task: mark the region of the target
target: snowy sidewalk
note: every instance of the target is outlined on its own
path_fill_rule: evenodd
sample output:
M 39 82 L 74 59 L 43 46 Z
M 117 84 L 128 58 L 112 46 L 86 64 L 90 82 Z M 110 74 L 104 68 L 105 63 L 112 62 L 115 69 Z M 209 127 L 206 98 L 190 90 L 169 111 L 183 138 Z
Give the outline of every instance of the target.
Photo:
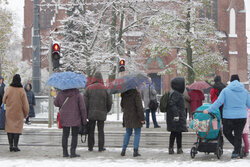
M 224 150 L 224 155 L 222 155 L 221 160 L 218 160 L 214 154 L 206 155 L 204 153 L 200 153 L 192 160 L 189 153 L 191 149 L 184 149 L 184 155 L 179 155 L 175 154 L 173 155 L 169 155 L 167 149 L 140 149 L 141 157 L 133 158 L 132 155 L 132 148 L 129 148 L 125 157 L 121 157 L 120 154 L 121 148 L 107 148 L 107 151 L 101 153 L 96 150 L 92 152 L 87 151 L 87 148 L 81 148 L 81 146 L 77 147 L 77 152 L 82 157 L 73 159 L 69 158 L 62 158 L 62 147 L 40 147 L 34 146 L 20 147 L 21 152 L 9 152 L 7 146 L 1 146 L 0 153 L 0 161 L 1 167 L 64 167 L 77 167 L 81 166 L 96 167 L 113 167 L 118 166 L 125 167 L 133 167 L 137 166 L 150 167 L 154 166 L 161 167 L 171 166 L 172 167 L 178 166 L 179 167 L 209 167 L 213 166 L 220 167 L 224 167 L 249 166 L 250 161 L 250 157 L 242 159 L 235 160 L 231 160 L 231 150 Z

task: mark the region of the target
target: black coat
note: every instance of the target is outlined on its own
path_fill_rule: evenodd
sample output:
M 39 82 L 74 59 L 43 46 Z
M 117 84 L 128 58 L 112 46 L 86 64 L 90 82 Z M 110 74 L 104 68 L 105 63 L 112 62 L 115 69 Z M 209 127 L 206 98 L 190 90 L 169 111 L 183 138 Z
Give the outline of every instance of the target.
M 122 100 L 121 99 L 121 104 L 122 110 L 124 113 L 123 117 L 124 125 L 127 128 L 142 128 L 142 123 L 140 122 L 145 120 L 144 114 L 141 97 L 139 92 L 137 90 L 133 89 L 131 89 L 121 94 Z
M 27 87 L 27 85 L 25 85 L 24 89 L 25 89 L 27 97 L 29 104 L 29 117 L 35 117 L 35 114 L 34 105 L 36 105 L 35 97 L 33 92 L 34 91 L 30 90 L 28 92 Z M 31 83 L 30 85 L 31 90 L 32 89 Z
M 183 94 L 185 87 L 185 82 L 184 78 L 179 77 L 175 77 L 171 82 L 171 86 L 173 90 L 173 92 L 170 97 L 167 108 L 167 130 L 172 132 L 185 132 L 187 131 L 186 120 L 186 114 L 185 109 L 184 98 Z M 174 120 L 174 117 L 179 117 L 179 120 L 177 121 Z

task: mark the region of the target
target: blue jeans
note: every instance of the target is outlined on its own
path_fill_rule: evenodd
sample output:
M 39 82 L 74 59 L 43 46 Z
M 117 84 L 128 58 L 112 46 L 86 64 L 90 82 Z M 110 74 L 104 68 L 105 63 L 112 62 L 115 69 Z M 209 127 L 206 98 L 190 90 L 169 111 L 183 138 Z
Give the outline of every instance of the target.
M 141 132 L 141 128 L 134 128 L 134 141 L 133 146 L 134 144 L 134 149 L 138 149 L 139 148 L 140 136 Z M 126 128 L 126 132 L 124 136 L 123 147 L 124 151 L 126 149 L 129 143 L 130 138 L 131 134 L 132 136 L 133 128 Z
M 146 127 L 148 128 L 150 124 L 149 115 L 151 111 L 152 117 L 152 121 L 153 119 L 154 126 L 158 126 L 158 124 L 156 120 L 156 118 L 155 111 L 149 110 L 151 109 L 147 109 L 145 110 L 146 116 L 145 115 L 146 119 Z

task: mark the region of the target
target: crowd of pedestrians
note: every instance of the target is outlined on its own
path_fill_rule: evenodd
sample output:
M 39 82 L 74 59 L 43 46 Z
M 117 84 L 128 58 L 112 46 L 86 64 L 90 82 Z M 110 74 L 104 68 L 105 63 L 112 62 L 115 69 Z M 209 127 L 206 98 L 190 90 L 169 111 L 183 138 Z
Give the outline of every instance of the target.
M 83 96 L 77 88 L 68 89 L 59 91 L 54 101 L 54 106 L 59 107 L 60 121 L 62 128 L 62 141 L 63 157 L 80 157 L 76 152 L 79 128 L 83 125 L 88 125 L 88 150 L 93 152 L 95 144 L 95 130 L 96 124 L 98 131 L 98 151 L 102 152 L 106 150 L 105 145 L 104 123 L 108 113 L 111 109 L 112 105 L 112 97 L 104 84 L 101 72 L 96 72 L 94 76 L 95 80 L 88 82 Z M 245 155 L 249 155 L 249 145 L 248 138 L 250 110 L 250 99 L 249 94 L 242 84 L 238 75 L 232 75 L 228 87 L 221 82 L 221 77 L 217 75 L 214 79 L 214 84 L 210 91 L 212 105 L 207 109 L 202 112 L 206 114 L 219 108 L 222 116 L 223 134 L 234 147 L 232 158 L 239 157 L 243 138 L 245 149 Z M 126 152 L 131 136 L 134 130 L 133 155 L 135 157 L 140 156 L 139 150 L 141 129 L 145 123 L 147 128 L 151 127 L 149 117 L 151 112 L 154 128 L 160 128 L 156 118 L 156 111 L 149 107 L 150 100 L 156 100 L 156 91 L 150 77 L 148 80 L 139 87 L 127 90 L 121 93 L 121 106 L 123 114 L 123 124 L 125 131 L 121 153 L 121 156 L 125 156 Z M 167 129 L 170 133 L 169 140 L 169 154 L 174 154 L 174 143 L 177 142 L 177 154 L 182 154 L 182 132 L 187 132 L 188 128 L 187 119 L 193 119 L 193 112 L 203 104 L 204 96 L 203 90 L 193 90 L 188 88 L 185 83 L 185 79 L 181 77 L 176 77 L 171 80 L 171 91 L 166 110 L 166 119 Z M 34 95 L 31 83 L 27 83 L 23 89 L 20 75 L 16 74 L 13 78 L 12 82 L 9 87 L 5 90 L 5 85 L 1 76 L 0 79 L 0 102 L 4 103 L 6 111 L 6 125 L 5 130 L 7 133 L 10 151 L 16 152 L 21 150 L 18 147 L 19 136 L 23 133 L 23 119 L 26 119 L 25 123 L 30 124 L 29 117 L 35 117 L 34 105 L 36 104 Z M 68 139 L 71 130 L 72 135 L 70 153 L 68 151 Z

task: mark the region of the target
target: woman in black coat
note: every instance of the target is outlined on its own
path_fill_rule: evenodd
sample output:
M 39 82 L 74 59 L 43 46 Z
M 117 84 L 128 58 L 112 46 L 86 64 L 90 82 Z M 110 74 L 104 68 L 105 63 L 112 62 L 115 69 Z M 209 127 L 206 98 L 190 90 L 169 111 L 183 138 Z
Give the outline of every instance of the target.
M 28 84 L 26 84 L 24 88 L 26 92 L 27 97 L 29 104 L 29 113 L 27 118 L 26 119 L 25 123 L 29 125 L 31 124 L 30 120 L 28 119 L 31 117 L 35 117 L 35 114 L 34 107 L 36 104 L 35 98 L 34 94 L 32 90 L 32 86 L 29 82 Z
M 169 154 L 174 154 L 174 150 L 173 148 L 175 139 L 176 137 L 177 143 L 177 154 L 181 154 L 183 153 L 182 148 L 182 132 L 183 132 L 187 131 L 186 122 L 186 116 L 184 100 L 183 93 L 185 89 L 185 79 L 181 77 L 175 77 L 171 82 L 171 87 L 173 91 L 170 95 L 170 96 L 167 108 L 167 130 L 171 132 L 169 142 Z

